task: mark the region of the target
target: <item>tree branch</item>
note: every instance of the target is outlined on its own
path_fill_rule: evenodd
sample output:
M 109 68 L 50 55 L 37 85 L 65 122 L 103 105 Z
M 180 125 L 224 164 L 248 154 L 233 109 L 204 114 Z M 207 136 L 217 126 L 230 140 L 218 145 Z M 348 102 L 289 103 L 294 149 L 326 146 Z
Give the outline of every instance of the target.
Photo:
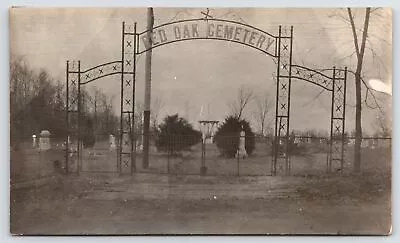
M 356 30 L 354 21 L 352 13 L 350 8 L 347 8 L 350 21 L 350 22 L 352 29 L 353 37 L 354 39 L 354 43 L 356 51 L 358 58 L 360 55 L 360 51 L 358 43 L 358 39 Z

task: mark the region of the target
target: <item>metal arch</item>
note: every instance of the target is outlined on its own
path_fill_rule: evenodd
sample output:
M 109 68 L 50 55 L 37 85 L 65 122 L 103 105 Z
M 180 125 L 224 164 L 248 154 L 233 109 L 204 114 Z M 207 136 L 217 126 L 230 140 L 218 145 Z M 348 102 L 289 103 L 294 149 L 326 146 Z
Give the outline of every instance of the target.
M 134 133 L 133 128 L 135 93 L 136 71 L 138 36 L 135 34 L 128 34 L 124 32 L 125 26 L 123 22 L 122 45 L 121 60 L 104 63 L 90 68 L 81 72 L 81 64 L 78 60 L 78 65 L 72 66 L 67 60 L 66 75 L 66 113 L 67 133 L 65 141 L 66 143 L 66 171 L 76 171 L 77 175 L 82 169 L 82 159 L 81 114 L 81 87 L 98 79 L 117 74 L 121 75 L 121 115 L 120 113 L 121 124 L 119 138 L 119 147 L 117 151 L 117 172 L 124 173 L 128 170 L 131 174 L 135 171 L 134 142 L 132 138 Z M 73 157 L 77 162 L 72 169 L 70 162 Z M 130 41 L 129 47 L 124 48 L 126 38 Z M 136 22 L 135 24 L 135 33 L 136 31 Z M 130 101 L 125 103 L 129 99 Z
M 332 77 L 328 76 L 325 74 L 316 70 L 311 69 L 303 66 L 297 65 L 292 65 L 292 68 L 294 68 L 294 70 L 291 77 L 309 82 L 319 86 L 329 91 L 333 91 L 333 81 Z
M 298 77 L 293 77 L 292 75 L 292 79 L 296 79 L 304 81 L 310 83 L 314 85 L 316 85 L 326 90 L 331 92 L 332 90 L 333 89 L 329 89 L 324 86 L 322 86 L 322 85 L 310 80 L 304 78 Z
M 122 72 L 121 68 L 122 64 L 122 61 L 112 61 L 114 62 L 110 62 L 98 65 L 88 69 L 80 73 L 82 82 L 79 84 L 83 85 L 87 84 L 101 78 L 112 75 L 117 74 L 121 74 Z
M 256 30 L 265 34 L 273 38 L 277 38 L 277 36 L 275 36 L 265 31 L 253 26 L 243 23 L 237 21 L 229 20 L 214 18 L 210 19 L 200 18 L 196 18 L 194 19 L 189 19 L 179 20 L 163 24 L 161 24 L 155 27 L 153 27 L 153 31 L 161 27 L 163 27 L 174 24 L 188 22 L 200 21 L 213 22 L 213 21 L 218 22 L 223 22 L 235 24 L 244 26 Z M 138 34 L 139 36 L 146 33 L 150 31 L 151 30 L 146 30 L 139 33 Z M 129 34 L 134 34 L 132 33 L 126 33 Z
M 144 53 L 150 50 L 152 50 L 158 47 L 164 46 L 165 45 L 172 44 L 178 42 L 194 40 L 214 40 L 225 41 L 239 44 L 247 46 L 262 52 L 263 53 L 275 58 L 277 58 L 277 54 L 272 54 L 264 50 L 260 49 L 248 44 L 240 42 L 240 41 L 231 40 L 227 39 L 210 37 L 211 38 L 201 37 L 194 37 L 196 38 L 191 38 L 175 40 L 160 44 L 156 46 L 154 46 L 148 49 L 143 50 L 137 53 L 139 55 Z M 276 38 L 274 42 L 278 41 L 277 40 L 277 38 Z
M 192 40 L 221 40 L 240 44 L 248 46 L 261 51 L 262 52 L 276 58 L 277 56 L 277 52 L 276 43 L 278 39 L 278 36 L 276 36 L 253 26 L 236 21 L 214 18 L 210 19 L 200 18 L 193 19 L 189 19 L 179 20 L 159 25 L 153 28 L 152 31 L 155 31 L 163 27 L 167 27 L 175 24 L 191 22 L 202 21 L 206 23 L 213 22 L 228 23 L 237 25 L 248 28 L 251 30 L 259 32 L 266 36 L 269 40 L 271 38 L 275 41 L 271 47 L 271 52 L 266 51 L 262 49 L 242 42 L 224 38 L 212 37 L 207 36 L 205 37 L 194 37 L 184 38 L 180 39 L 168 40 L 164 43 L 157 44 L 152 46 L 148 48 L 146 46 L 142 51 L 138 50 L 136 54 L 141 54 L 161 46 L 174 43 L 176 42 Z M 143 35 L 149 32 L 151 30 L 145 30 L 137 34 L 138 38 Z M 286 36 L 280 36 L 279 38 L 286 38 L 290 39 L 292 37 Z M 130 33 L 125 33 L 128 35 L 134 35 L 131 31 Z M 139 50 L 139 40 L 137 44 Z
M 179 23 L 198 21 L 231 23 L 249 28 L 272 38 L 275 43 L 269 40 L 268 47 L 263 49 L 253 45 L 230 38 L 225 39 L 212 36 L 208 38 L 199 37 L 179 39 L 159 44 L 141 52 L 139 48 L 140 44 L 139 38 L 141 34 L 149 33 L 150 29 L 137 34 L 135 22 L 134 32 L 125 32 L 125 23 L 123 23 L 122 36 L 122 46 L 121 61 L 114 61 L 95 66 L 84 71 L 80 71 L 80 61 L 78 71 L 70 69 L 67 63 L 67 112 L 68 136 L 70 132 L 69 121 L 73 113 L 78 115 L 76 130 L 78 140 L 77 153 L 79 158 L 80 150 L 79 140 L 80 136 L 80 85 L 84 85 L 104 77 L 116 74 L 121 74 L 121 119 L 117 165 L 118 171 L 123 172 L 122 166 L 127 165 L 131 160 L 131 173 L 135 172 L 135 157 L 136 147 L 133 128 L 135 93 L 136 67 L 136 56 L 156 47 L 172 43 L 188 40 L 224 40 L 244 45 L 258 50 L 276 59 L 278 63 L 277 68 L 277 85 L 275 131 L 275 151 L 272 166 L 272 174 L 276 174 L 277 158 L 284 158 L 286 162 L 286 174 L 290 173 L 290 162 L 289 139 L 291 80 L 296 79 L 303 80 L 314 84 L 332 92 L 331 142 L 331 162 L 340 159 L 343 168 L 345 106 L 346 98 L 346 78 L 347 70 L 335 69 L 331 77 L 318 70 L 292 64 L 293 32 L 292 26 L 289 34 L 283 32 L 279 25 L 279 35 L 275 36 L 255 27 L 235 21 L 219 19 L 209 19 L 199 18 L 194 19 L 179 20 L 154 27 L 153 31 L 162 27 Z M 332 155 L 334 148 L 333 138 L 337 137 L 333 132 L 333 128 L 341 133 L 339 151 L 342 157 L 338 158 Z M 70 97 L 73 92 L 69 94 L 69 86 L 73 81 L 73 75 L 78 81 L 77 89 L 78 98 Z M 337 105 L 343 104 L 343 114 L 339 117 L 334 116 Z M 344 86 L 344 94 L 338 99 L 339 90 L 335 89 L 336 84 Z M 283 144 L 283 157 L 279 153 L 279 144 L 282 140 Z M 127 38 L 132 42 L 129 46 L 125 46 Z M 127 98 L 131 98 L 130 103 L 123 104 Z M 69 153 L 67 144 L 67 167 Z M 79 162 L 78 158 L 77 172 L 79 172 Z M 132 62 L 128 66 L 127 59 Z M 271 54 L 267 51 L 271 49 Z M 70 106 L 77 107 L 72 109 Z

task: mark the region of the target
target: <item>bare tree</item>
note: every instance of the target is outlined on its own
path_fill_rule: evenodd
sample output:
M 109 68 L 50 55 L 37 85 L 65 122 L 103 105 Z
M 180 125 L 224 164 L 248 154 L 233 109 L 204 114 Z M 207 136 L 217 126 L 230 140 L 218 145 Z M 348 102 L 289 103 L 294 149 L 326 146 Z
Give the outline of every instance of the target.
M 235 116 L 240 119 L 242 117 L 245 108 L 252 99 L 254 96 L 254 91 L 249 88 L 242 86 L 239 90 L 238 92 L 237 99 L 229 103 L 228 105 L 231 110 L 231 113 Z
M 159 116 L 161 112 L 164 107 L 164 103 L 163 102 L 162 97 L 158 97 L 152 100 L 151 109 L 151 125 L 154 131 L 157 130 L 158 124 L 158 122 Z
M 356 105 L 356 116 L 355 127 L 356 137 L 355 144 L 354 171 L 360 171 L 361 165 L 361 149 L 362 131 L 361 116 L 362 106 L 361 83 L 362 78 L 361 77 L 362 72 L 365 49 L 371 11 L 371 8 L 367 7 L 365 11 L 365 15 L 363 28 L 361 40 L 361 44 L 357 34 L 355 23 L 351 8 L 347 8 L 349 18 L 353 36 L 357 60 L 357 65 L 355 75 L 355 81 Z
M 114 115 L 114 111 L 113 102 L 115 98 L 115 95 L 111 96 L 110 97 L 103 93 L 100 93 L 98 98 L 99 100 L 99 108 L 100 114 L 98 114 L 99 123 L 103 124 L 99 126 L 101 130 L 105 130 L 107 135 L 110 134 L 115 134 L 117 122 L 116 121 L 116 116 Z
M 353 45 L 351 54 L 340 59 L 339 61 L 346 59 L 355 57 L 355 71 L 349 69 L 348 72 L 355 76 L 355 84 L 356 104 L 354 105 L 346 104 L 349 106 L 355 108 L 356 114 L 354 135 L 355 139 L 354 168 L 355 171 L 359 171 L 361 167 L 361 150 L 362 130 L 361 119 L 363 106 L 372 109 L 378 109 L 383 114 L 384 114 L 378 98 L 376 97 L 375 93 L 366 83 L 362 76 L 370 70 L 363 70 L 364 60 L 366 60 L 367 51 L 370 51 L 373 65 L 379 69 L 379 74 L 382 68 L 389 75 L 391 71 L 387 69 L 388 64 L 376 53 L 380 53 L 375 48 L 384 44 L 391 46 L 391 38 L 378 35 L 377 34 L 368 32 L 371 21 L 374 17 L 376 22 L 383 22 L 388 19 L 387 17 L 388 13 L 383 8 L 375 8 L 355 9 L 347 8 L 345 12 L 336 12 L 330 17 L 337 17 L 347 25 L 350 26 Z M 355 11 L 366 12 L 361 16 L 365 18 L 356 21 L 356 16 Z M 362 84 L 364 87 L 365 93 L 364 98 L 362 98 Z M 377 46 L 373 45 L 373 41 L 378 41 L 381 43 Z M 382 28 L 386 28 L 387 24 L 382 23 Z M 357 23 L 363 23 L 362 26 L 357 26 Z M 362 14 L 357 14 L 359 17 Z
M 134 125 L 136 135 L 137 134 L 143 134 L 143 121 L 144 115 L 143 117 L 144 104 L 141 102 L 137 101 L 135 104 Z
M 366 83 L 363 76 L 371 70 L 362 69 L 369 51 L 371 55 L 367 59 L 368 61 L 371 57 L 374 67 L 379 69 L 380 76 L 382 68 L 386 74 L 390 74 L 391 71 L 387 68 L 388 64 L 377 54 L 383 52 L 375 48 L 386 45 L 391 46 L 391 39 L 392 38 L 378 35 L 372 32 L 368 32 L 370 27 L 371 19 L 373 19 L 377 22 L 383 22 L 389 18 L 387 18 L 388 12 L 381 8 L 368 8 L 356 10 L 347 8 L 346 11 L 346 15 L 338 14 L 334 14 L 333 16 L 338 17 L 351 27 L 352 41 L 354 46 L 351 54 L 342 59 L 355 57 L 355 71 L 349 69 L 348 72 L 355 76 L 355 83 L 356 105 L 347 105 L 355 108 L 356 113 L 355 128 L 354 132 L 355 142 L 354 165 L 354 171 L 360 171 L 361 167 L 361 145 L 363 134 L 361 122 L 362 112 L 362 108 L 374 109 L 378 109 L 382 116 L 386 116 L 382 108 L 381 102 L 375 94 L 375 91 L 370 88 Z M 357 11 L 361 11 L 365 12 L 362 20 L 356 20 L 355 13 Z M 379 45 L 373 45 L 373 41 L 379 41 Z M 362 95 L 363 91 L 361 86 L 364 86 L 365 93 L 363 98 Z M 388 24 L 383 24 L 382 28 L 386 28 Z M 364 24 L 361 26 L 357 26 L 357 23 Z M 359 17 L 362 14 L 357 14 Z
M 266 118 L 270 108 L 269 96 L 268 93 L 266 93 L 262 95 L 257 95 L 254 97 L 256 108 L 253 113 L 254 117 L 259 125 L 261 135 L 264 136 L 266 125 Z
M 102 96 L 102 92 L 96 87 L 93 87 L 93 97 L 94 115 L 94 123 L 95 131 L 98 127 L 98 119 L 99 105 L 100 97 Z
M 53 79 L 46 70 L 42 70 L 32 69 L 23 58 L 12 56 L 10 64 L 10 126 L 11 144 L 17 144 L 21 140 L 29 137 L 45 129 L 52 131 L 52 137 L 56 139 L 63 138 L 66 132 L 65 121 L 64 85 L 58 80 Z

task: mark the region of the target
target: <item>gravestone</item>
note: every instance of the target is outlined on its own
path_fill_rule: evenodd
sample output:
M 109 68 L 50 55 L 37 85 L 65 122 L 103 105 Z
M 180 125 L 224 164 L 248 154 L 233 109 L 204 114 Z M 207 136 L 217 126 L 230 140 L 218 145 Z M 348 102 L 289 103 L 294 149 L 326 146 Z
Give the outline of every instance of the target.
M 39 149 L 43 151 L 45 151 L 51 149 L 50 138 L 51 133 L 47 130 L 42 130 L 40 134 L 39 143 Z
M 110 134 L 109 137 L 109 149 L 110 151 L 114 151 L 116 148 L 116 140 L 114 135 Z
M 368 148 L 369 144 L 370 143 L 366 140 L 362 140 L 361 143 L 361 148 Z
M 35 134 L 33 134 L 32 137 L 32 147 L 35 148 L 37 147 L 37 139 Z
M 239 147 L 238 148 L 237 152 L 236 157 L 243 158 L 247 157 L 247 152 L 245 148 L 245 132 L 243 129 L 240 133 Z

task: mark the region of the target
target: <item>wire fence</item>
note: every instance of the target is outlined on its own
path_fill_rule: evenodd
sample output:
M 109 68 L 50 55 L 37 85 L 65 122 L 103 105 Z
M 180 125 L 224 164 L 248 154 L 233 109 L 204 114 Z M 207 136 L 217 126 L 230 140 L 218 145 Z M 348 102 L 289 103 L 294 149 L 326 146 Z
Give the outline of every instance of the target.
M 244 142 L 245 154 L 239 154 L 240 136 L 209 137 L 204 140 L 198 136 L 169 135 L 162 137 L 151 134 L 149 152 L 149 167 L 145 168 L 143 164 L 143 155 L 142 136 L 136 136 L 135 173 L 146 173 L 180 175 L 234 176 L 266 176 L 271 175 L 273 156 L 274 141 L 273 137 L 261 137 L 245 138 Z M 11 150 L 11 183 L 35 180 L 59 174 L 65 174 L 65 142 L 58 140 L 51 141 L 51 148 L 44 151 L 27 139 Z M 291 137 L 291 147 L 289 156 L 290 164 L 290 175 L 297 176 L 315 175 L 327 173 L 327 167 L 330 149 L 330 140 L 325 137 L 302 137 Z M 93 148 L 83 149 L 81 157 L 82 173 L 119 173 L 117 161 L 118 145 L 118 138 L 115 147 L 111 147 L 108 139 L 104 135 L 102 139 L 98 139 Z M 362 170 L 391 171 L 391 138 L 381 138 L 369 137 L 362 139 L 361 147 L 362 157 Z M 345 139 L 345 159 L 344 172 L 351 172 L 353 169 L 355 138 L 350 137 Z M 277 161 L 277 175 L 284 175 L 285 166 L 283 162 Z M 124 166 L 132 166 L 132 163 Z

